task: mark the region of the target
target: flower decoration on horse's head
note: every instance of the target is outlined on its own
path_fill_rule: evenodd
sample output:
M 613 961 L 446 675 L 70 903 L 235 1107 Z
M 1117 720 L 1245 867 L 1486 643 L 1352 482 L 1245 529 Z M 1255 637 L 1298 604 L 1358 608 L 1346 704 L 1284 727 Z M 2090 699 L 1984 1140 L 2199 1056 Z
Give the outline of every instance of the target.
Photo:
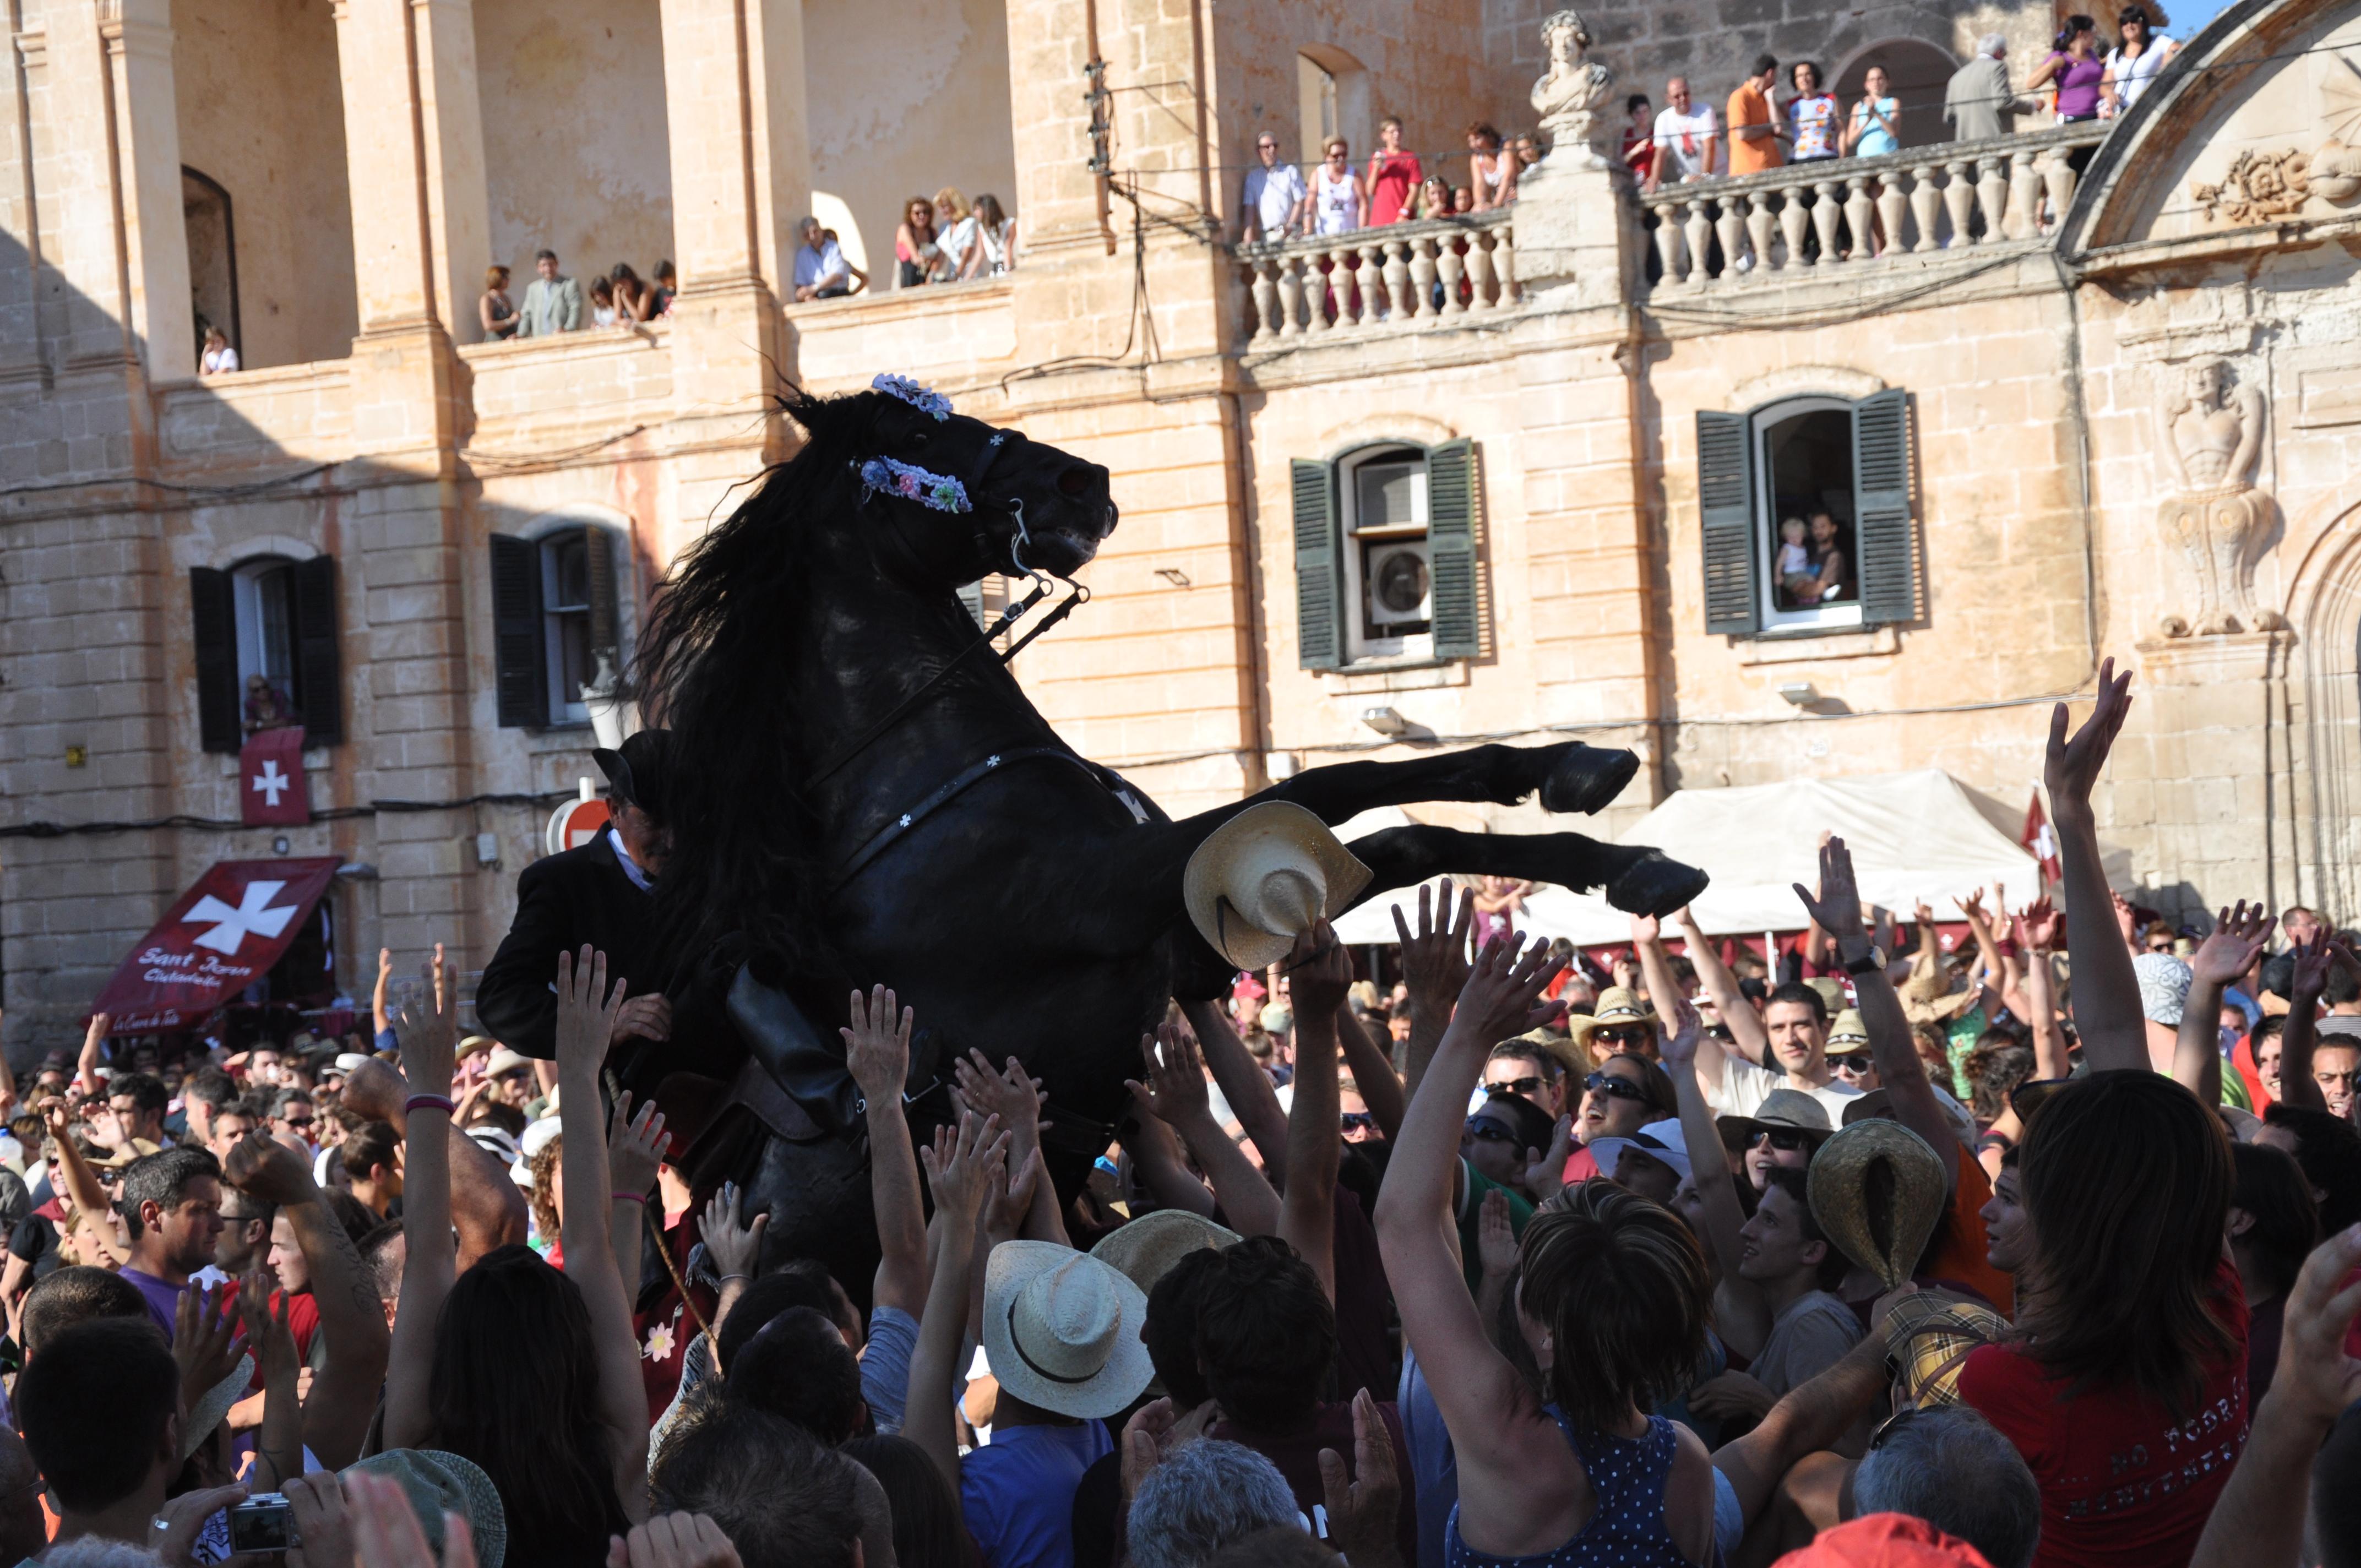
M 922 386 L 907 377 L 881 373 L 874 378 L 872 384 L 873 389 L 895 398 L 928 414 L 939 422 L 948 420 L 953 411 L 950 400 L 946 396 Z
M 858 470 L 863 488 L 863 499 L 880 492 L 916 501 L 932 510 L 960 514 L 973 510 L 964 485 L 960 480 L 888 457 L 873 457 L 861 464 Z

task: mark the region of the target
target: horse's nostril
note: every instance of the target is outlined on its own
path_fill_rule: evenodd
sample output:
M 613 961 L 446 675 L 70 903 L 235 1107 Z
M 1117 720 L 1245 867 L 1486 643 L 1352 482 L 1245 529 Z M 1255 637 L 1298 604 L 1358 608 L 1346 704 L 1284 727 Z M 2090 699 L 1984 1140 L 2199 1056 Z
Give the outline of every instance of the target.
M 1082 499 L 1089 493 L 1090 486 L 1087 471 L 1078 466 L 1062 470 L 1057 481 L 1057 488 L 1060 494 L 1070 499 Z

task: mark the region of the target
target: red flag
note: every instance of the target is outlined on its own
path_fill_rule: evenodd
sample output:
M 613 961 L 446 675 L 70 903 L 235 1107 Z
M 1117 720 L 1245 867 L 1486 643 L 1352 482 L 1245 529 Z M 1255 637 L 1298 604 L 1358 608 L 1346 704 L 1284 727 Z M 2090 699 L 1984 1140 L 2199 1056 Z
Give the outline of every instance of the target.
M 341 864 L 337 857 L 216 862 L 179 897 L 123 961 L 93 1006 L 110 1015 L 115 1035 L 133 1034 L 190 1026 L 267 973 L 292 943 Z
M 247 826 L 302 825 L 312 820 L 301 747 L 305 732 L 300 726 L 259 730 L 247 739 L 240 751 L 239 787 L 242 822 Z
M 2059 858 L 2057 839 L 2046 817 L 2037 789 L 2031 796 L 2019 843 L 2037 861 L 2043 886 L 2047 888 L 2062 881 L 2062 865 Z

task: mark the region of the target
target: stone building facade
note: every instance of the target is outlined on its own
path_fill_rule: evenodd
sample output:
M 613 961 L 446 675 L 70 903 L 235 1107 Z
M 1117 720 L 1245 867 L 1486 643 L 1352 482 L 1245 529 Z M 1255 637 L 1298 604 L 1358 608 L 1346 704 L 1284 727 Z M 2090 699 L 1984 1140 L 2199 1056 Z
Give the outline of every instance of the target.
M 2345 0 L 2242 0 L 2120 121 L 1679 188 L 1647 196 L 1584 155 L 1578 104 L 1682 68 L 1718 103 L 1753 49 L 1818 53 L 1833 71 L 1904 44 L 1960 59 L 1980 31 L 2046 30 L 2048 12 L 1893 5 L 1820 35 L 1748 0 L 1697 14 L 1686 51 L 1633 5 L 1594 15 L 1589 58 L 1623 80 L 1549 75 L 1553 152 L 1508 212 L 1250 248 L 1230 243 L 1256 133 L 1400 112 L 1428 148 L 1473 117 L 1531 126 L 1548 17 L 1526 0 L 913 0 L 906 47 L 837 0 L 16 0 L 0 179 L 0 933 L 11 1055 L 69 1044 L 104 979 L 170 899 L 214 861 L 330 855 L 337 985 L 365 995 L 375 948 L 489 957 L 551 807 L 589 773 L 585 649 L 628 650 L 664 566 L 795 434 L 768 402 L 778 374 L 833 392 L 894 369 L 1111 467 L 1124 522 L 1086 577 L 1093 602 L 1019 661 L 1020 676 L 1070 740 L 1184 813 L 1311 764 L 1495 738 L 1632 745 L 1646 761 L 1609 828 L 1675 790 L 1940 766 L 2003 817 L 2023 812 L 2051 700 L 2083 691 L 2103 652 L 2137 663 L 2142 695 L 2101 807 L 2153 903 L 2252 896 L 2361 910 L 2350 854 L 2361 780 L 2361 499 L 2356 490 L 2361 8 Z M 818 209 L 885 272 L 904 196 L 990 182 L 1021 222 L 1016 270 L 958 286 L 789 305 L 796 217 Z M 488 260 L 518 269 L 545 242 L 574 269 L 674 259 L 684 286 L 669 319 L 537 341 L 482 343 L 473 306 Z M 221 685 L 278 660 L 300 691 L 315 821 L 242 829 Z M 1783 523 L 1818 510 L 1850 564 L 1836 598 L 1810 603 L 1782 578 Z M 247 369 L 195 377 L 198 316 L 236 323 Z M 1469 809 L 1433 819 L 1505 828 L 1516 813 Z

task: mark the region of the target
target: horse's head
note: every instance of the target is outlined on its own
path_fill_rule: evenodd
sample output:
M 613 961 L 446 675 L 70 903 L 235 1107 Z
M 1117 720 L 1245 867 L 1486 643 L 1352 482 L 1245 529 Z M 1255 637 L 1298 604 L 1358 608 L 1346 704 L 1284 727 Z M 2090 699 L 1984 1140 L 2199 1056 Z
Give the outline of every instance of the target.
M 854 463 L 866 507 L 890 521 L 893 566 L 913 576 L 959 586 L 993 572 L 1018 576 L 1038 570 L 1068 577 L 1092 559 L 1118 520 L 1106 468 L 951 410 L 948 400 L 896 377 L 879 377 L 862 453 Z

